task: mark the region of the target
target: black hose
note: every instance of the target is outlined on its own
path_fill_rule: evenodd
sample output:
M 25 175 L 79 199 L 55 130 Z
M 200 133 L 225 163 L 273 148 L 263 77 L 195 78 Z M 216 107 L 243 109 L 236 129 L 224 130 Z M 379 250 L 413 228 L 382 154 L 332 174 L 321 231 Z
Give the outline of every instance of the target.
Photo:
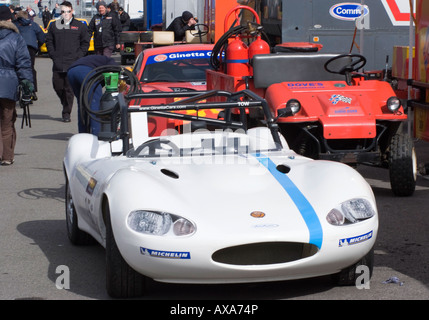
M 139 85 L 139 81 L 133 72 L 120 66 L 110 65 L 96 67 L 87 74 L 80 89 L 80 101 L 79 101 L 82 120 L 86 127 L 89 133 L 89 122 L 85 120 L 85 115 L 92 119 L 101 123 L 109 123 L 101 118 L 112 114 L 113 110 L 101 110 L 97 111 L 91 110 L 91 104 L 92 98 L 96 89 L 99 85 L 104 86 L 104 78 L 103 73 L 111 72 L 120 74 L 120 78 L 124 76 L 129 87 L 128 94 L 139 93 L 141 92 Z
M 221 56 L 228 43 L 228 39 L 233 36 L 240 34 L 247 29 L 247 28 L 240 25 L 235 27 L 231 27 L 226 33 L 221 36 L 214 46 L 211 57 L 210 58 L 210 63 L 212 67 L 216 70 L 220 70 L 219 69 L 221 65 Z

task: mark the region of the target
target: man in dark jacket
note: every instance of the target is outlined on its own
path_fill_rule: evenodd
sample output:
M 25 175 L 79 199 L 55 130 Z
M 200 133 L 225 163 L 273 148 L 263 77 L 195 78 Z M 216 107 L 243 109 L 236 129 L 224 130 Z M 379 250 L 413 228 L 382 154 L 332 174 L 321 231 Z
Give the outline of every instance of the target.
M 72 110 L 74 95 L 67 78 L 67 71 L 70 65 L 78 59 L 86 55 L 89 47 L 90 36 L 89 36 L 86 25 L 78 20 L 74 19 L 72 5 L 69 1 L 65 1 L 60 5 L 61 11 L 61 17 L 56 19 L 55 23 L 51 23 L 49 27 L 46 39 L 46 44 L 49 56 L 53 61 L 53 87 L 55 91 L 60 99 L 62 106 L 62 116 L 63 122 L 70 122 L 70 115 Z
M 4 6 L 0 6 L 0 130 L 1 134 L 0 141 L 0 161 L 1 165 L 11 165 L 14 161 L 14 153 L 16 141 L 16 136 L 15 123 L 17 116 L 15 105 L 18 98 L 18 87 L 20 83 L 24 85 L 31 91 L 33 78 L 30 58 L 25 41 L 19 34 L 17 27 L 11 22 L 12 18 L 12 14 L 8 7 Z
M 129 31 L 131 20 L 130 22 L 130 17 L 128 13 L 124 11 L 125 10 L 121 7 L 119 7 L 119 12 L 118 10 L 119 16 L 119 18 L 121 23 L 122 31 Z
M 52 18 L 51 12 L 49 10 L 47 6 L 45 6 L 43 11 L 42 14 L 42 21 L 45 29 L 46 28 L 47 28 L 49 22 Z
M 184 11 L 181 16 L 175 18 L 167 28 L 166 31 L 174 31 L 175 39 L 175 41 L 182 41 L 184 38 L 187 30 L 193 30 L 195 29 L 195 25 L 197 22 L 190 11 Z
M 16 16 L 16 20 L 14 22 L 18 29 L 21 35 L 24 39 L 27 44 L 27 46 L 31 59 L 31 63 L 33 72 L 34 88 L 34 92 L 38 92 L 37 91 L 37 74 L 35 68 L 35 58 L 40 46 L 42 46 L 45 41 L 45 34 L 40 27 L 36 22 L 30 20 L 26 11 L 21 10 L 17 12 Z M 38 100 L 36 94 L 34 93 L 34 100 Z
M 119 36 L 121 29 L 119 18 L 116 17 L 117 13 L 108 12 L 106 3 L 103 1 L 99 1 L 96 5 L 98 12 L 91 20 L 88 27 L 88 31 L 91 36 L 94 32 L 94 45 L 95 53 L 101 55 L 105 55 L 109 57 L 112 55 L 114 48 L 119 49 L 120 47 Z

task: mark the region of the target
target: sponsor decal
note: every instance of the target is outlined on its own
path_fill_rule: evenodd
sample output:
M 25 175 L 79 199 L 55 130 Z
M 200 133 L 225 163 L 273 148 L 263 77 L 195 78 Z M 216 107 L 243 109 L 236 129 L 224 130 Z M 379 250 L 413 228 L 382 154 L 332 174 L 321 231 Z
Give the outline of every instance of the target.
M 317 89 L 324 88 L 324 84 L 323 83 L 309 82 L 299 82 L 295 83 L 287 83 L 287 86 L 290 88 L 302 88 Z
M 333 105 L 339 104 L 337 103 L 342 102 L 346 103 L 351 104 L 352 100 L 353 99 L 342 95 L 337 94 L 333 94 L 329 100 Z
M 358 112 L 358 110 L 357 109 L 353 109 L 349 107 L 345 107 L 345 108 L 338 109 L 334 111 L 334 114 L 357 114 Z
M 161 54 L 153 56 L 148 57 L 146 64 L 151 64 L 161 62 L 178 60 L 189 59 L 202 59 L 206 58 L 206 59 L 211 57 L 211 51 L 203 50 L 199 50 L 201 51 L 194 51 L 174 52 L 165 54 Z
M 168 57 L 166 55 L 162 54 L 155 56 L 154 59 L 155 62 L 161 62 L 166 61 Z
M 339 247 L 341 247 L 358 244 L 366 241 L 372 238 L 373 234 L 373 231 L 371 231 L 365 234 L 349 238 L 341 239 L 339 241 Z
M 95 180 L 95 179 L 91 177 L 88 182 L 86 190 L 87 193 L 92 196 L 93 193 L 96 185 L 97 185 L 97 180 Z
M 145 255 L 153 257 L 171 259 L 190 259 L 190 252 L 182 252 L 168 251 L 156 250 L 140 247 L 140 254 Z
M 280 226 L 277 224 L 260 224 L 258 225 L 253 225 L 253 228 L 259 229 L 260 228 L 276 228 Z
M 250 215 L 255 218 L 261 218 L 265 217 L 265 213 L 260 211 L 253 211 Z
M 354 21 L 362 16 L 362 5 L 359 3 L 340 3 L 331 7 L 329 11 L 330 15 L 335 18 L 341 20 L 350 21 Z M 365 16 L 369 14 L 369 10 L 368 6 L 365 5 L 363 6 L 364 10 L 363 15 Z

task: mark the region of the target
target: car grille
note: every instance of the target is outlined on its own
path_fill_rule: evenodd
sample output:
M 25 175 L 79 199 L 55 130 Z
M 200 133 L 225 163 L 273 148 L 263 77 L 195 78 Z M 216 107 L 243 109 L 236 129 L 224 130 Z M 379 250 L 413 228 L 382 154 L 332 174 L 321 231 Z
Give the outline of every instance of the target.
M 256 243 L 230 247 L 219 250 L 212 255 L 212 259 L 217 262 L 226 264 L 237 265 L 259 265 L 274 264 L 290 262 L 309 257 L 317 253 L 318 248 L 312 244 L 291 242 L 267 242 L 265 243 Z

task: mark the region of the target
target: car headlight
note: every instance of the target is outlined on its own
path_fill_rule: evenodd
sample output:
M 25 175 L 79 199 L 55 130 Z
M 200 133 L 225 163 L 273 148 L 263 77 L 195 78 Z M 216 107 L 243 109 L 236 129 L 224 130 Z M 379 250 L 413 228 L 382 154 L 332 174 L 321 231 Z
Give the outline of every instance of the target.
M 401 102 L 400 99 L 394 96 L 391 96 L 387 101 L 387 106 L 390 112 L 391 111 L 392 113 L 396 113 L 401 106 Z
M 375 215 L 375 211 L 368 200 L 360 198 L 356 198 L 344 202 L 340 204 L 337 208 L 333 208 L 327 215 L 326 218 L 329 223 L 333 225 L 340 225 L 357 223 L 357 222 L 371 218 Z
M 151 211 L 145 210 L 137 210 L 130 213 L 127 219 L 128 226 L 133 230 L 140 233 L 155 235 L 163 235 L 171 233 L 177 236 L 189 235 L 195 232 L 195 225 L 190 221 L 182 217 L 164 212 Z
M 289 108 L 293 115 L 294 115 L 300 111 L 301 109 L 301 104 L 298 100 L 294 99 L 290 99 L 286 104 L 286 108 Z
M 287 101 L 286 106 L 285 108 L 278 109 L 277 112 L 278 117 L 287 117 L 292 116 L 299 112 L 301 109 L 301 105 L 299 101 L 295 99 L 289 99 L 291 100 Z

